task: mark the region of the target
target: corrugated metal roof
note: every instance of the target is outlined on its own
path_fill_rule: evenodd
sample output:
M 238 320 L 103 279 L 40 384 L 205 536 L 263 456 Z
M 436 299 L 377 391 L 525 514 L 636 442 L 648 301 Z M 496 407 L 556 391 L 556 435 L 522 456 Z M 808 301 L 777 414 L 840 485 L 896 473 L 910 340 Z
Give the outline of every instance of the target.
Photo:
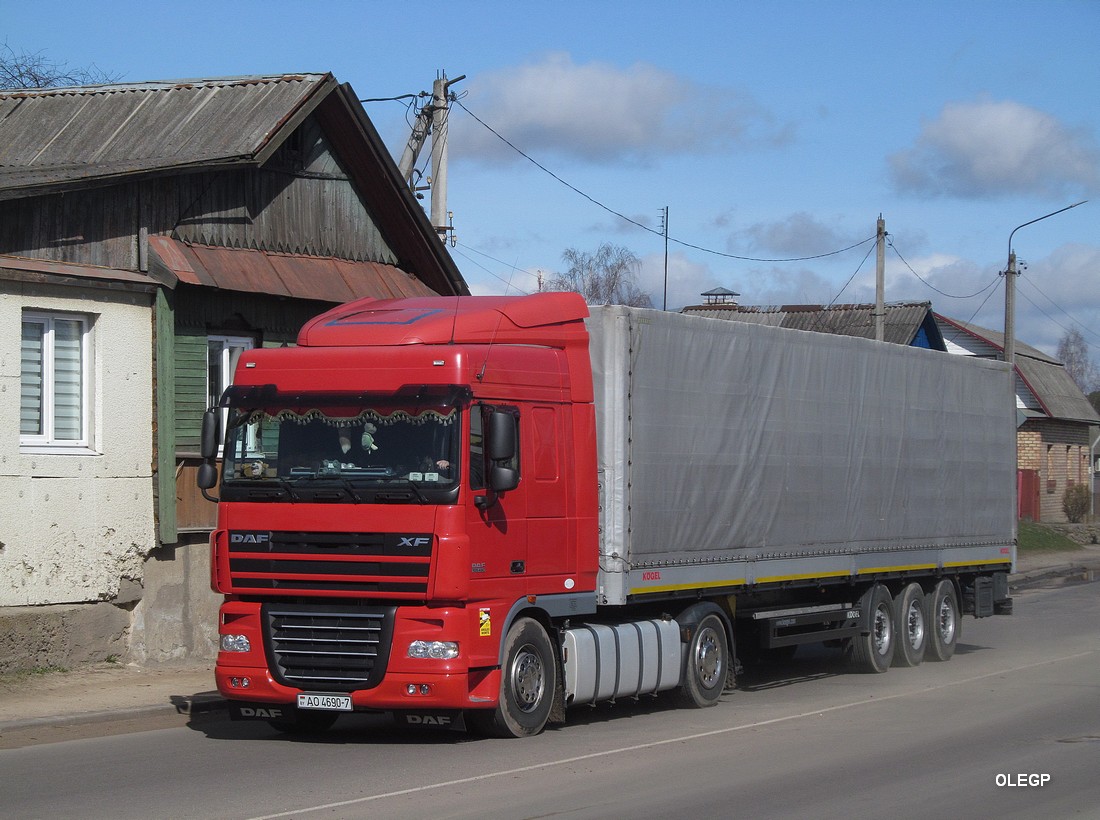
M 205 166 L 258 162 L 276 134 L 290 122 L 298 120 L 324 95 L 317 92 L 336 85 L 328 73 L 247 77 L 7 91 L 0 92 L 0 192 L 18 190 L 189 166 Z
M 97 283 L 110 287 L 152 291 L 156 285 L 147 276 L 134 271 L 37 259 L 7 255 L 0 255 L 0 278 L 21 281 L 32 281 L 55 282 L 68 279 Z
M 1063 366 L 1021 355 L 1017 349 L 1016 368 L 1028 386 L 1036 395 L 1052 418 L 1100 424 L 1100 416 Z
M 948 328 L 953 327 L 962 332 L 970 335 L 989 344 L 999 353 L 1003 353 L 1005 337 L 1003 332 L 989 329 L 967 322 L 948 318 L 939 314 L 935 314 L 937 320 L 946 339 L 950 332 Z M 1058 360 L 1041 351 L 1022 342 L 1017 339 L 1015 349 L 1017 355 L 1023 355 L 1041 361 L 1061 366 Z
M 433 296 L 438 295 L 422 281 L 395 266 L 366 261 L 357 262 L 326 257 L 280 254 L 251 249 L 234 249 L 193 244 L 165 237 L 150 237 L 150 248 L 155 257 L 151 272 L 160 281 L 174 286 L 176 282 L 243 292 L 266 294 L 341 303 L 364 297 L 388 299 L 417 296 Z
M 1047 415 L 1052 418 L 1096 424 L 1100 422 L 1100 416 L 1063 366 L 1058 360 L 1017 340 L 1015 363 L 1018 377 L 1039 402 Z M 999 353 L 1004 353 L 1004 333 L 935 314 L 937 321 L 944 328 L 945 338 L 949 328 L 954 328 L 959 333 L 967 334 L 987 344 Z
M 763 324 L 801 330 L 874 339 L 874 305 L 787 305 L 762 307 L 735 305 L 706 305 L 685 307 L 681 312 L 712 318 Z M 891 343 L 906 345 L 911 344 L 931 310 L 929 302 L 893 303 L 885 305 L 884 340 Z

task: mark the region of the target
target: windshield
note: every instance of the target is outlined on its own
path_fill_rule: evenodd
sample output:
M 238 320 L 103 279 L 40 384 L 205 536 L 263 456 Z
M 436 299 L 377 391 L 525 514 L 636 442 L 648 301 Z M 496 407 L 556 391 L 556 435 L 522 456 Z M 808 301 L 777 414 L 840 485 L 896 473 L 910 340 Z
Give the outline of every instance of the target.
M 357 495 L 357 491 L 383 487 L 412 487 L 412 500 L 426 501 L 421 489 L 455 488 L 458 474 L 458 408 L 449 406 L 343 405 L 319 402 L 308 405 L 248 407 L 231 406 L 224 452 L 223 487 L 278 486 L 305 500 L 312 489 L 337 487 L 351 500 L 370 500 Z

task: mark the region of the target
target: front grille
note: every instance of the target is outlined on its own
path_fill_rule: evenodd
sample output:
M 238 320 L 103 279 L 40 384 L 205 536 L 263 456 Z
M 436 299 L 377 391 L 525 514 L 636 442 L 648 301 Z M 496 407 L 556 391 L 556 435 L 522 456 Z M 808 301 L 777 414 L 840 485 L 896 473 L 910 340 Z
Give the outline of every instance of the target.
M 380 681 L 385 671 L 392 635 L 395 607 L 320 607 L 307 605 L 267 604 L 263 606 L 265 637 L 272 674 L 279 683 L 301 689 L 319 691 L 348 691 L 373 687 Z
M 287 595 L 359 594 L 396 599 L 424 599 L 427 593 L 433 540 L 430 534 L 364 533 L 344 532 L 252 532 L 230 531 L 229 536 L 229 565 L 232 591 L 243 594 L 261 591 L 275 591 Z

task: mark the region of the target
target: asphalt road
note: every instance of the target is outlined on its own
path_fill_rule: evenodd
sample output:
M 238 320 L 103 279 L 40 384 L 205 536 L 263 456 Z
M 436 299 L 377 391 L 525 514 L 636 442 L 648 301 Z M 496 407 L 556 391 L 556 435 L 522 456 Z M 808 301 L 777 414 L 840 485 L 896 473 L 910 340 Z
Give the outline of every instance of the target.
M 787 664 L 757 670 L 712 710 L 680 710 L 664 698 L 571 711 L 569 724 L 527 740 L 480 740 L 453 733 L 396 730 L 376 717 L 352 716 L 321 738 L 292 741 L 259 724 L 233 724 L 215 715 L 165 727 L 135 725 L 126 733 L 0 751 L 0 812 L 6 818 L 186 818 L 331 817 L 440 818 L 897 817 L 1096 817 L 1100 806 L 1100 583 L 1020 593 L 1013 618 L 964 619 L 961 643 L 954 660 L 874 675 L 852 674 L 827 650 L 805 651 Z

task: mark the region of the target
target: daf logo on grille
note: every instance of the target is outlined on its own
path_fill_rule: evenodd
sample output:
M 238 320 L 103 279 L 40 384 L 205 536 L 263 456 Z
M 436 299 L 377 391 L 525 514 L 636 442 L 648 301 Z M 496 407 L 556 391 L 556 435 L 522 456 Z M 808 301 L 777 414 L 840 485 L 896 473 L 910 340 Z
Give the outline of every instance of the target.
M 264 544 L 269 543 L 272 535 L 268 532 L 244 533 L 238 532 L 234 532 L 230 534 L 230 544 Z
M 432 540 L 428 537 L 420 536 L 399 536 L 399 547 L 421 547 L 428 546 Z

